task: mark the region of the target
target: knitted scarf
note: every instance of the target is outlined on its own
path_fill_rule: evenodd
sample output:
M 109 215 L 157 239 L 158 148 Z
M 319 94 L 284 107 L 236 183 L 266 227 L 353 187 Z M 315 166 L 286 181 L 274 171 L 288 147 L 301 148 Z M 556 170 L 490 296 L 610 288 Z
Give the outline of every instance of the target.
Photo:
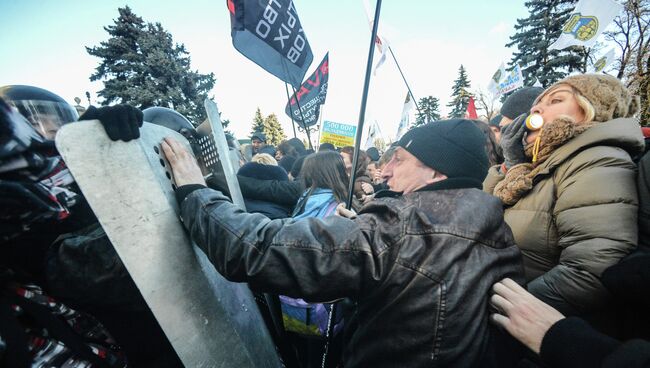
M 538 137 L 534 143 L 528 144 L 525 148 L 526 156 L 534 162 L 528 163 L 523 163 L 512 166 L 507 172 L 504 179 L 498 183 L 494 190 L 494 195 L 500 199 L 506 205 L 510 206 L 515 204 L 533 188 L 533 179 L 537 173 L 541 170 L 541 164 L 547 160 L 555 150 L 570 140 L 579 135 L 591 127 L 593 123 L 578 124 L 570 117 L 564 116 L 558 118 L 551 122 L 544 125 Z

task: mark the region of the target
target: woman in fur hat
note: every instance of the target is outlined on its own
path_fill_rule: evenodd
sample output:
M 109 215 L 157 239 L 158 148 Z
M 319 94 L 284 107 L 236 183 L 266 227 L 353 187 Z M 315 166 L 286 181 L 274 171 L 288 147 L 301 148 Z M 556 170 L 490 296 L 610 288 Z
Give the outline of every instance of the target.
M 618 79 L 605 75 L 587 74 L 568 77 L 549 87 L 536 101 L 530 112 L 542 116 L 544 123 L 540 130 L 533 131 L 526 129 L 523 115 L 502 130 L 501 144 L 505 160 L 503 165 L 491 167 L 483 188 L 501 199 L 506 207 L 505 217 L 523 254 L 528 290 L 534 295 L 567 315 L 585 314 L 596 311 L 607 303 L 609 295 L 600 280 L 601 273 L 635 248 L 638 234 L 637 219 L 638 201 L 635 183 L 636 167 L 631 158 L 643 150 L 644 144 L 639 125 L 632 117 L 638 109 L 638 100 L 630 94 Z

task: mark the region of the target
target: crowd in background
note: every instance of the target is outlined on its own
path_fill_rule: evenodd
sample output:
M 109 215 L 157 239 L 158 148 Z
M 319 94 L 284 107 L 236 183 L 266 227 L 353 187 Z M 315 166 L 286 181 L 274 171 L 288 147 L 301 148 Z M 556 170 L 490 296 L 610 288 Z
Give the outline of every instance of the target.
M 491 320 L 490 344 L 503 345 L 519 366 L 580 367 L 650 367 L 650 247 L 650 158 L 647 154 L 649 133 L 634 117 L 639 103 L 615 77 L 586 74 L 571 76 L 546 89 L 526 86 L 509 96 L 498 115 L 489 121 L 457 119 L 419 126 L 382 152 L 374 147 L 362 150 L 323 143 L 315 153 L 296 137 L 271 147 L 262 131 L 253 133 L 250 145 L 240 146 L 231 136 L 228 141 L 238 160 L 237 178 L 249 213 L 262 214 L 266 219 L 329 224 L 335 216 L 367 226 L 365 214 L 380 216 L 374 222 L 387 221 L 387 229 L 399 219 L 410 229 L 398 239 L 387 241 L 377 232 L 367 233 L 368 243 L 384 242 L 386 249 L 408 237 L 419 236 L 412 217 L 422 217 L 422 223 L 434 229 L 439 219 L 424 216 L 467 194 L 464 190 L 452 198 L 423 197 L 406 207 L 392 207 L 396 198 L 433 187 L 436 191 L 458 189 L 484 190 L 478 200 L 494 201 L 499 209 L 461 219 L 450 209 L 445 220 L 468 224 L 494 218 L 508 226 L 490 228 L 501 235 L 481 234 L 474 243 L 513 243 L 523 272 L 503 272 L 478 298 L 485 303 L 485 317 Z M 74 115 L 59 97 L 46 91 L 34 96 L 4 87 L 0 91 L 3 115 L 0 129 L 1 249 L 0 362 L 9 367 L 29 366 L 38 360 L 49 366 L 141 366 L 181 366 L 179 361 L 51 142 L 57 129 Z M 364 308 L 363 301 L 348 294 L 336 304 L 310 299 L 308 291 L 276 295 L 285 329 L 269 327 L 286 366 L 320 367 L 325 346 L 331 344 L 327 366 L 363 365 L 372 360 L 358 351 L 344 353 L 348 342 L 360 343 L 354 332 L 364 323 L 382 324 L 370 314 L 359 320 L 351 317 Z M 79 120 L 99 119 L 113 141 L 137 139 L 143 119 L 184 133 L 194 126 L 172 110 L 143 113 L 129 106 L 90 108 Z M 432 183 L 414 188 L 396 185 L 400 160 L 406 160 L 415 156 L 423 170 L 408 173 L 415 176 L 433 168 Z M 391 342 L 403 355 L 418 354 L 416 336 Z M 459 327 L 450 320 L 444 339 L 455 341 L 478 330 L 453 330 Z M 480 287 L 462 283 L 450 269 L 448 274 L 429 276 L 452 280 L 448 287 Z M 542 129 L 531 128 L 527 120 L 532 113 L 543 117 Z M 333 338 L 327 341 L 327 318 L 334 314 Z M 353 177 L 353 201 L 350 209 L 344 207 Z M 446 361 L 447 366 L 466 366 L 470 360 Z M 398 217 L 415 207 L 425 212 L 410 212 L 407 220 Z M 372 272 L 358 259 L 359 273 Z M 471 239 L 475 234 L 466 233 L 453 235 Z M 51 111 L 37 108 L 49 101 Z M 208 183 L 213 188 L 227 193 L 227 189 Z M 378 260 L 386 254 L 379 251 L 373 254 Z M 358 154 L 357 166 L 353 168 L 354 154 Z M 330 238 L 325 227 L 320 236 Z M 416 281 L 400 280 L 409 286 Z M 476 351 L 485 348 L 469 344 Z M 476 270 L 485 265 L 472 263 Z M 466 308 L 461 301 L 455 307 Z M 422 203 L 427 198 L 435 203 Z

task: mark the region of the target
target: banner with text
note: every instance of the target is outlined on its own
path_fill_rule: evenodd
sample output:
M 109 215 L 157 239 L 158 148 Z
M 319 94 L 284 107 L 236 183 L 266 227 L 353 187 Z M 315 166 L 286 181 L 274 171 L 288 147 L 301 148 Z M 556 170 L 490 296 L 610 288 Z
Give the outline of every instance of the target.
M 233 45 L 238 51 L 270 73 L 298 89 L 313 59 L 312 51 L 301 25 L 294 4 L 292 0 L 271 0 L 263 2 L 256 0 L 227 0 L 227 4 L 231 17 L 231 33 Z
M 328 121 L 324 121 L 321 134 L 320 144 L 326 143 L 330 143 L 337 147 L 354 146 L 357 127 L 356 125 L 345 124 Z
M 320 106 L 325 103 L 327 93 L 329 70 L 328 52 L 320 64 L 311 76 L 307 79 L 290 99 L 285 108 L 285 113 L 304 128 L 312 126 L 317 123 L 320 111 Z

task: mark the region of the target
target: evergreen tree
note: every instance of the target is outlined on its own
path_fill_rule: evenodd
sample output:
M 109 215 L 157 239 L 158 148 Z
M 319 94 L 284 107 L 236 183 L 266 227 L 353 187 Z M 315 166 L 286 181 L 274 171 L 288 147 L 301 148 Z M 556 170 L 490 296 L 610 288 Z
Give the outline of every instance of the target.
M 560 50 L 550 50 L 549 46 L 559 38 L 562 33 L 562 29 L 574 8 L 576 0 L 531 0 L 524 3 L 530 13 L 528 18 L 518 19 L 515 27 L 516 33 L 510 37 L 511 42 L 505 45 L 508 47 L 517 46 L 509 65 L 511 67 L 518 63 L 522 68 L 522 72 L 526 85 L 533 85 L 537 79 L 543 87 L 547 87 L 574 71 L 586 72 L 586 63 L 588 55 L 584 48 L 580 46 L 573 46 Z
M 462 64 L 459 69 L 459 76 L 454 82 L 451 95 L 452 99 L 447 106 L 453 108 L 449 115 L 450 118 L 461 118 L 465 116 L 469 99 L 472 94 L 467 90 L 471 87 L 464 67 Z
M 251 132 L 250 135 L 252 135 L 257 132 L 264 132 L 264 118 L 259 107 L 256 110 L 255 115 L 253 119 L 253 124 L 251 128 Z
M 274 114 L 270 114 L 265 118 L 263 123 L 264 129 L 263 131 L 267 139 L 266 143 L 277 147 L 282 141 L 286 139 L 286 136 L 280 123 L 276 115 Z
M 119 16 L 113 25 L 103 27 L 111 37 L 106 41 L 102 41 L 99 46 L 85 47 L 88 53 L 101 59 L 100 64 L 90 78 L 91 81 L 104 80 L 104 88 L 97 94 L 105 100 L 101 104 L 127 103 L 142 109 L 152 106 L 161 106 L 174 109 L 196 123 L 202 122 L 206 118 L 203 102 L 214 85 L 215 81 L 213 74 L 201 74 L 190 69 L 190 57 L 183 44 L 175 44 L 172 39 L 172 35 L 163 28 L 160 23 L 146 23 L 128 7 L 118 8 Z
M 428 96 L 420 99 L 418 104 L 419 110 L 416 114 L 416 118 L 414 122 L 411 127 L 415 127 L 431 122 L 436 121 L 441 119 L 439 108 L 439 99 L 432 96 Z

